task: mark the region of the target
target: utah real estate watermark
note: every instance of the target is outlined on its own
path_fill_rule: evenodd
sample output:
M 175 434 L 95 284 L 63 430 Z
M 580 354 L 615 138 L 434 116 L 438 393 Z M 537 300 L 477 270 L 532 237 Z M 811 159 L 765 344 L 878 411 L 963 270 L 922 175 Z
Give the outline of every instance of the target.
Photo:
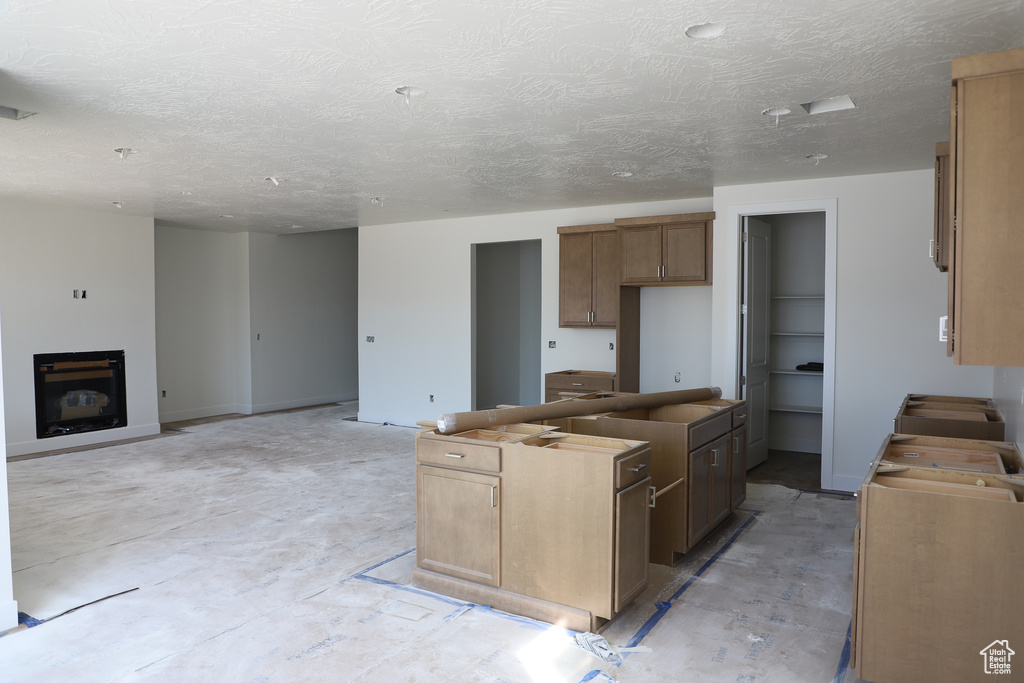
M 984 659 L 984 674 L 1011 674 L 1011 657 L 1016 653 L 1011 649 L 1007 640 L 995 640 L 979 652 Z

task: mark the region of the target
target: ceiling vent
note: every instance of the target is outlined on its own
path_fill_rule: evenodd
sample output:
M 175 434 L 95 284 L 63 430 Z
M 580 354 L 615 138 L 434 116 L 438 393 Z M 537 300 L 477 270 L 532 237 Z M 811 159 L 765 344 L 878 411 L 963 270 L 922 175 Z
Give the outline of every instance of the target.
M 849 96 L 840 96 L 813 101 L 799 105 L 808 113 L 812 115 L 841 110 L 853 109 L 857 107 Z
M 0 106 L 0 118 L 12 120 L 20 120 L 26 118 L 35 114 L 35 113 L 4 106 Z

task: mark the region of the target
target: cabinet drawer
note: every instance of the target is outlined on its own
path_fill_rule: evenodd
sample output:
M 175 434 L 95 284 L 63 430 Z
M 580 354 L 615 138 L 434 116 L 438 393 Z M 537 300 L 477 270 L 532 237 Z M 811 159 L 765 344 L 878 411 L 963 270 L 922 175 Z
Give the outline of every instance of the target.
M 617 491 L 650 476 L 651 472 L 651 452 L 649 448 L 616 461 L 615 487 Z
M 421 436 L 417 442 L 416 454 L 418 463 L 437 465 L 443 467 L 491 472 L 500 472 L 500 448 L 497 444 L 493 446 L 473 443 L 457 439 L 447 439 L 435 436 Z
M 546 389 L 577 392 L 606 391 L 614 391 L 614 374 L 610 373 L 591 371 L 577 371 L 575 372 L 567 372 L 549 373 L 546 377 Z
M 746 425 L 748 420 L 748 414 L 746 402 L 742 402 L 731 410 L 732 416 L 732 430 L 745 425 Z
M 725 410 L 714 416 L 709 418 L 705 421 L 693 426 L 690 431 L 690 449 L 696 448 L 713 440 L 727 433 L 732 429 L 733 411 L 729 410 Z

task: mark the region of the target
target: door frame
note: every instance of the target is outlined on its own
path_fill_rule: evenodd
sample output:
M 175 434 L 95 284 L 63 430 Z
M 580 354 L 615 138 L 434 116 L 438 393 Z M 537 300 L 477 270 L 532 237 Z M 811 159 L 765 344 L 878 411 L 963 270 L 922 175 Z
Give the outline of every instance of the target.
M 755 217 L 767 215 L 821 212 L 825 214 L 825 247 L 824 358 L 822 420 L 822 446 L 820 484 L 823 489 L 833 489 L 834 422 L 836 350 L 836 338 L 837 218 L 838 198 L 826 198 L 822 199 L 734 205 L 730 205 L 728 211 L 730 229 L 738 236 L 737 267 L 738 280 L 737 291 L 742 287 L 743 269 L 742 235 L 744 218 L 750 216 Z M 740 395 L 740 378 L 745 368 L 742 353 L 742 328 L 743 322 L 740 306 L 736 304 L 732 332 L 736 354 L 735 395 Z

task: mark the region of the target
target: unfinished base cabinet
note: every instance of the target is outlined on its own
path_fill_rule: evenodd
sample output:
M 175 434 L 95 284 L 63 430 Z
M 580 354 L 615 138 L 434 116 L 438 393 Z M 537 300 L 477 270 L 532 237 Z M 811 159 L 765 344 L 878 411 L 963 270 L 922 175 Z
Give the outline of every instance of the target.
M 580 370 L 566 370 L 545 374 L 545 402 L 557 401 L 567 397 L 596 392 L 609 392 L 614 391 L 615 383 L 615 373 L 604 371 Z
M 935 437 L 892 435 L 886 438 L 858 494 L 851 654 L 858 679 L 880 683 L 901 683 L 907 681 L 972 681 L 1017 680 L 1019 667 L 1015 657 L 1009 663 L 1016 675 L 996 678 L 988 671 L 1000 656 L 990 648 L 1008 645 L 1019 652 L 1024 640 L 1024 595 L 1019 576 L 1024 562 L 1024 480 L 1020 453 L 1014 444 Z
M 652 463 L 651 482 L 655 489 L 655 505 L 651 515 L 651 534 L 650 559 L 652 563 L 673 566 L 731 513 L 745 499 L 746 405 L 744 401 L 714 399 L 708 401 L 570 418 L 568 431 L 618 438 L 642 440 L 650 443 Z
M 915 394 L 907 394 L 894 419 L 894 432 L 902 434 L 913 434 L 999 441 L 1004 440 L 1005 426 L 1003 418 L 992 399 L 967 397 Z
M 429 429 L 417 434 L 417 565 L 413 580 L 417 586 L 513 613 L 562 624 L 574 630 L 592 631 L 624 610 L 647 585 L 651 494 L 649 445 L 640 441 L 557 433 L 540 426 L 518 425 L 513 432 L 507 427 L 444 436 Z

